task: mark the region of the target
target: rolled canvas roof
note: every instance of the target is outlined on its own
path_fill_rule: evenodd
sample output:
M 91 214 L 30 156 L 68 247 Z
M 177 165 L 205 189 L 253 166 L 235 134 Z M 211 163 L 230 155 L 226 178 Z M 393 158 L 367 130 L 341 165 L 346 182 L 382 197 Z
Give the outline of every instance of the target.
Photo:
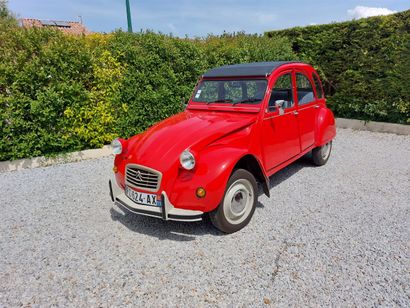
M 253 76 L 257 77 L 270 75 L 273 71 L 284 64 L 296 63 L 292 61 L 277 61 L 275 62 L 259 62 L 240 64 L 222 66 L 217 68 L 212 69 L 206 72 L 203 76 L 207 78 L 210 77 L 238 77 Z

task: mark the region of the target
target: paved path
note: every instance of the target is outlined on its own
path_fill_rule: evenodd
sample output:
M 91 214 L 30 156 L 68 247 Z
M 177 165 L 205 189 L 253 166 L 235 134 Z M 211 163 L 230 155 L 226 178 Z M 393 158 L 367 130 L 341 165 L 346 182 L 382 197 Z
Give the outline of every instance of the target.
M 206 222 L 192 223 L 167 222 L 125 213 L 111 205 L 107 191 L 107 177 L 111 171 L 112 159 L 107 158 L 36 169 L 0 174 L 0 306 L 95 306 L 110 307 L 114 305 L 145 306 L 294 306 L 375 306 L 410 306 L 410 137 L 345 130 L 339 130 L 331 158 L 325 167 L 314 167 L 304 158 L 271 177 L 271 199 L 262 196 L 252 221 L 244 230 L 231 235 L 222 235 Z

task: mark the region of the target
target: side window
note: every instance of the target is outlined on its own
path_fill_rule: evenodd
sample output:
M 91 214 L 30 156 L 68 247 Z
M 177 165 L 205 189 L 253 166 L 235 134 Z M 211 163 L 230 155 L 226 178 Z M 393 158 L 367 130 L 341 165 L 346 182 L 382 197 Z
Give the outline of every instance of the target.
M 316 92 L 319 99 L 324 98 L 323 93 L 322 87 L 318 76 L 314 73 L 312 74 L 315 85 Z
M 277 79 L 275 84 L 273 88 L 272 87 L 271 96 L 269 102 L 269 107 L 273 107 L 275 106 L 275 102 L 279 100 L 284 100 L 285 102 L 283 105 L 284 109 L 292 107 L 294 104 L 293 100 L 292 87 L 292 77 L 291 73 L 287 73 L 287 74 L 282 75 Z
M 301 73 L 297 73 L 296 75 L 297 87 L 297 91 L 298 101 L 299 105 L 302 105 L 310 103 L 314 101 L 315 101 L 315 99 L 312 85 L 310 81 L 307 77 L 307 76 Z

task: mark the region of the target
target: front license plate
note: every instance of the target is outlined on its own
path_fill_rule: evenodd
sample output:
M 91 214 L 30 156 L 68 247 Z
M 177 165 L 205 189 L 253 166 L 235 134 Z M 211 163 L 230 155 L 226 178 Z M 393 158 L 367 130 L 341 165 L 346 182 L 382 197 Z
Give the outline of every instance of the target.
M 160 197 L 156 196 L 158 195 L 139 192 L 138 192 L 126 186 L 125 189 L 125 195 L 133 201 L 138 204 L 150 206 L 156 206 L 161 207 L 162 205 L 160 198 Z

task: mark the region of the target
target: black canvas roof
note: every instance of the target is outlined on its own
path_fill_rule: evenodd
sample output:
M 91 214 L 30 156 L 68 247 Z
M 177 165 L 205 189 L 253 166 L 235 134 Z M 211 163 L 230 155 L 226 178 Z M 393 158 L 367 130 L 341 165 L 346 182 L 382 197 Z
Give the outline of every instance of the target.
M 269 75 L 276 69 L 280 66 L 286 64 L 291 63 L 295 63 L 288 61 L 279 61 L 275 62 L 259 62 L 240 64 L 222 66 L 217 68 L 212 69 L 206 72 L 202 77 L 236 77 L 253 76 L 257 77 L 262 76 L 264 77 Z

